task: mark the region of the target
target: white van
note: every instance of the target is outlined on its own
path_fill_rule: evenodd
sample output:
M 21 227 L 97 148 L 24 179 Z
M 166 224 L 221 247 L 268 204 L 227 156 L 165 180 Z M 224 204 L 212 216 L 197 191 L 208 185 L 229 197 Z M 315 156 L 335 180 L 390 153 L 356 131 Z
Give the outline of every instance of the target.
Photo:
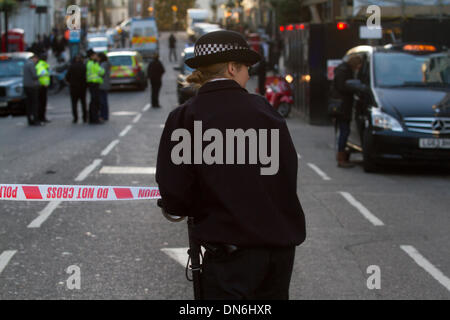
M 158 40 L 159 38 L 157 25 L 155 19 L 151 17 L 152 18 L 132 18 L 130 26 L 130 38 L 131 48 L 137 51 L 142 55 L 144 59 L 150 59 L 154 54 L 159 52 L 159 47 Z
M 196 23 L 206 23 L 209 17 L 209 10 L 205 9 L 196 9 L 192 8 L 187 10 L 187 16 L 186 14 L 187 20 L 187 32 L 188 36 L 194 36 L 195 34 L 194 27 Z

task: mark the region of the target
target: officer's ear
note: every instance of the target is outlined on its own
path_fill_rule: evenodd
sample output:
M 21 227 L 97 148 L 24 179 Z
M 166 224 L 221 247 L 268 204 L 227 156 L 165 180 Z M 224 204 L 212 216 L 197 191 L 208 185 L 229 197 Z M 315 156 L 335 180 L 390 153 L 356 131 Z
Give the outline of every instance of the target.
M 232 77 L 236 76 L 239 70 L 239 65 L 235 62 L 228 62 L 227 65 L 227 71 Z

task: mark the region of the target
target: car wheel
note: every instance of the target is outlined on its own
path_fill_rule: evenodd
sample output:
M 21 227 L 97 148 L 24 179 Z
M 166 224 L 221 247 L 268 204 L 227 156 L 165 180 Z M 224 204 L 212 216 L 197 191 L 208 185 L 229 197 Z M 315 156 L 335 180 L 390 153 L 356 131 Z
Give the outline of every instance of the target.
M 369 131 L 367 129 L 364 133 L 363 142 L 363 168 L 365 172 L 369 173 L 373 173 L 377 172 L 379 168 L 378 167 L 377 163 L 374 161 L 373 156 L 373 144 L 372 137 Z
M 278 111 L 284 118 L 288 117 L 289 114 L 291 109 L 291 105 L 287 103 L 283 102 L 278 107 Z

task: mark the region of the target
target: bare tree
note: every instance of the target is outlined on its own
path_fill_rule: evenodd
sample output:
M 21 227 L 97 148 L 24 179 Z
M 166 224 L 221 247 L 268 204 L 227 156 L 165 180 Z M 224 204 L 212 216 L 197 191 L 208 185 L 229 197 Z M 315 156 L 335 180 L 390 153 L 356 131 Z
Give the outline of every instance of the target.
M 141 16 L 144 17 L 149 17 L 149 13 L 148 9 L 150 5 L 150 0 L 143 0 L 143 2 L 141 10 Z

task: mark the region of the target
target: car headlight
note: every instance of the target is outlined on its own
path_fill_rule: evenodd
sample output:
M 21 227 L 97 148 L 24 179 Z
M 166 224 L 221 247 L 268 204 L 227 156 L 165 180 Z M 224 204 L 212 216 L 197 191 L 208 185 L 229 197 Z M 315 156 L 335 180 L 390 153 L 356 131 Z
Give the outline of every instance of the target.
M 383 112 L 378 108 L 373 107 L 371 110 L 372 116 L 372 126 L 382 128 L 386 130 L 390 130 L 398 132 L 402 132 L 403 130 L 402 126 L 401 125 L 398 121 L 398 120 L 391 116 Z
M 10 96 L 19 96 L 23 94 L 23 87 L 19 85 L 20 86 L 11 87 L 9 88 Z

